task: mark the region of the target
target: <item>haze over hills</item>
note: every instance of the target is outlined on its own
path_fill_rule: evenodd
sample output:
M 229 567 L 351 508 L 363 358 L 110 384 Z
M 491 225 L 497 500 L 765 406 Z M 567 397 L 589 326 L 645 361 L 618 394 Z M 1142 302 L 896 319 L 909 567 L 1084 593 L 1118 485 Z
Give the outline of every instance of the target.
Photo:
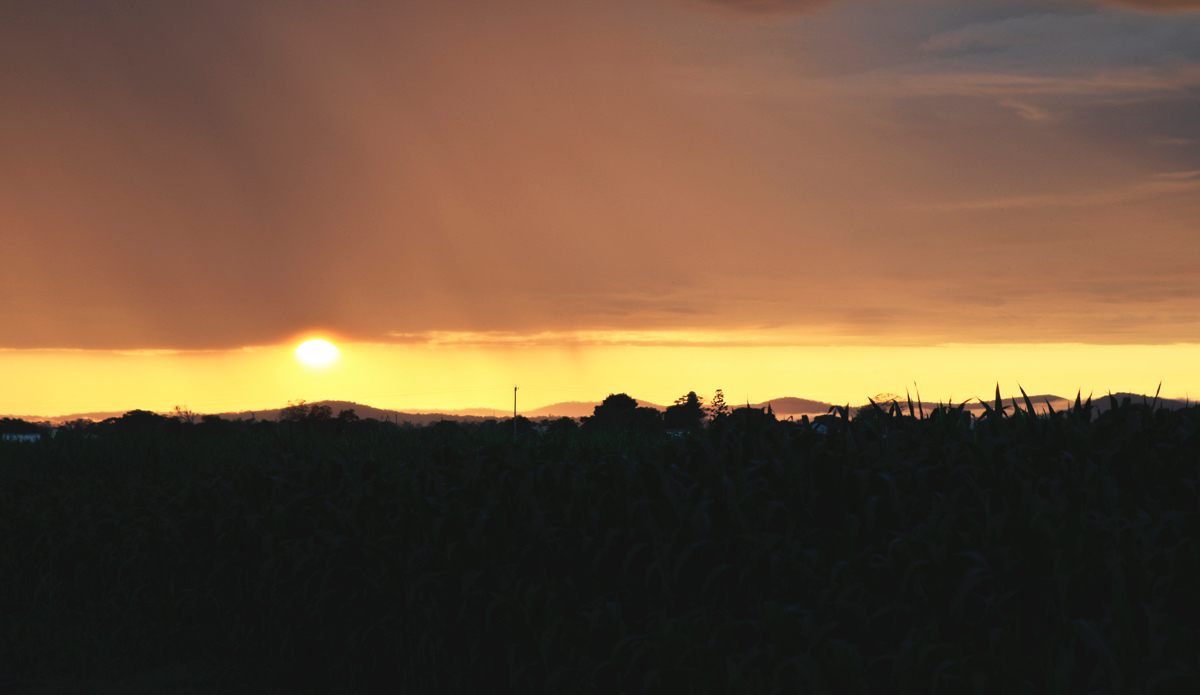
M 328 406 L 335 417 L 342 410 L 352 409 L 358 417 L 419 425 L 445 420 L 464 422 L 482 422 L 488 419 L 505 419 L 511 417 L 511 411 L 489 408 L 475 408 L 439 411 L 422 409 L 402 410 L 384 409 L 349 401 L 325 400 L 309 404 Z M 828 413 L 833 404 L 797 397 L 783 397 L 749 404 L 756 408 L 771 407 L 773 413 L 781 419 L 806 415 L 810 418 Z M 591 415 L 600 401 L 566 401 L 528 410 L 518 410 L 519 414 L 530 419 L 541 419 L 565 417 L 578 418 Z M 48 417 L 44 416 L 14 415 L 6 416 L 33 422 L 49 422 L 55 425 L 79 419 L 98 421 L 123 415 L 125 411 L 99 411 Z M 278 420 L 283 408 L 260 410 L 229 411 L 216 414 L 225 419 L 239 419 Z M 1031 395 L 1030 399 L 1039 413 L 1047 413 L 1047 404 L 1057 412 L 1073 405 L 1074 399 L 1051 395 Z M 1155 403 L 1154 396 L 1119 392 L 1111 395 L 1121 402 L 1125 397 L 1136 403 Z M 1158 398 L 1158 406 L 1172 410 L 1193 405 L 1189 400 Z M 1108 394 L 1092 394 L 1092 402 L 1098 413 L 1106 411 L 1110 405 Z M 985 411 L 984 405 L 972 398 L 964 408 L 978 416 Z M 913 407 L 928 412 L 938 406 L 938 402 L 920 402 L 913 400 Z M 639 406 L 665 410 L 665 406 L 638 399 Z M 899 402 L 902 412 L 908 413 L 908 401 L 900 397 Z M 1004 397 L 1005 409 L 1011 412 L 1013 399 Z M 851 411 L 855 411 L 866 403 L 851 403 Z M 1024 408 L 1023 398 L 1016 397 L 1017 404 Z M 745 404 L 729 403 L 730 410 Z
M 373 418 L 377 420 L 401 423 L 409 422 L 415 425 L 424 425 L 442 420 L 451 420 L 463 422 L 482 422 L 489 417 L 460 413 L 452 413 L 425 411 L 401 411 L 377 408 L 371 406 L 349 401 L 326 400 L 313 402 L 308 405 L 320 405 L 329 407 L 334 417 L 344 410 L 352 410 L 361 419 Z M 266 410 L 217 413 L 224 419 L 243 419 L 278 420 L 284 408 Z
M 569 417 L 576 418 L 593 415 L 595 406 L 600 405 L 600 401 L 588 402 L 572 401 L 553 404 L 521 413 L 526 417 L 532 418 L 559 417 Z M 645 400 L 635 399 L 640 407 L 650 407 L 661 411 L 666 409 L 666 406 L 655 404 Z
M 812 416 L 826 414 L 831 406 L 829 403 L 796 397 L 782 397 L 759 403 L 752 403 L 751 406 L 757 408 L 765 408 L 769 405 L 773 413 L 781 417 L 807 415 Z M 730 404 L 731 408 L 741 407 L 738 404 Z
M 1120 403 L 1127 397 L 1134 403 L 1145 403 L 1155 404 L 1159 407 L 1172 410 L 1195 405 L 1188 400 L 1159 398 L 1157 400 L 1152 396 L 1122 392 L 1110 394 Z M 1043 414 L 1052 408 L 1055 412 L 1064 410 L 1074 404 L 1074 398 L 1068 398 L 1047 394 L 1029 395 L 1036 412 Z M 1110 409 L 1109 394 L 1091 394 L 1092 404 L 1097 412 L 1105 412 Z M 1023 410 L 1026 406 L 1022 397 L 1005 396 L 1002 400 L 1006 412 L 1012 412 L 1014 401 Z M 987 410 L 978 399 L 973 398 L 964 406 L 966 410 L 978 416 Z M 913 409 L 922 409 L 926 412 L 945 403 L 929 402 L 920 402 L 913 400 Z M 902 398 L 898 400 L 904 414 L 908 412 L 908 401 Z M 994 407 L 994 397 L 986 400 L 987 407 Z M 1082 401 L 1087 402 L 1087 396 L 1081 396 Z M 958 401 L 952 405 L 960 405 L 963 401 Z M 852 406 L 852 410 L 862 406 Z

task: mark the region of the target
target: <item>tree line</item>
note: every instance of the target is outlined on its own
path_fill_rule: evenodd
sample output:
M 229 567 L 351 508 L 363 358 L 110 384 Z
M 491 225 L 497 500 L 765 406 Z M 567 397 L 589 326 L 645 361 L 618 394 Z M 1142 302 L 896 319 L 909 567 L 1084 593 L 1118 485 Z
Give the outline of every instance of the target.
M 57 429 L 84 433 L 157 431 L 170 432 L 186 430 L 217 433 L 248 427 L 299 426 L 324 429 L 362 428 L 378 425 L 396 425 L 371 418 L 360 418 L 353 409 L 344 409 L 335 414 L 330 406 L 298 400 L 290 402 L 282 409 L 278 420 L 226 420 L 215 414 L 201 415 L 177 405 L 172 413 L 166 415 L 139 409 L 97 422 L 87 419 L 65 422 L 55 427 L 49 422 L 31 422 L 10 418 L 0 419 L 0 433 L 28 434 L 37 433 L 48 435 Z M 718 389 L 708 404 L 692 390 L 684 394 L 664 410 L 639 405 L 638 401 L 624 393 L 611 394 L 595 407 L 592 415 L 576 419 L 565 417 L 554 420 L 546 419 L 536 422 L 518 414 L 515 422 L 517 431 L 560 431 L 581 429 L 586 432 L 627 430 L 646 432 L 666 431 L 695 432 L 715 423 L 734 420 L 748 424 L 775 422 L 776 418 L 769 405 L 761 409 L 748 406 L 732 409 L 726 404 L 722 390 Z M 513 420 L 486 420 L 481 426 L 497 425 L 512 426 Z M 430 426 L 452 427 L 464 425 L 448 420 Z

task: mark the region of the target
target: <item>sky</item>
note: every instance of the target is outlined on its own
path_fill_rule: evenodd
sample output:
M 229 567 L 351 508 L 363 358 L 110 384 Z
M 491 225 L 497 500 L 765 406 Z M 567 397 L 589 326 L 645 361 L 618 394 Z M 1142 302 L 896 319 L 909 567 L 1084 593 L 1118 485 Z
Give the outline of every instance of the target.
M 787 395 L 853 403 L 918 382 L 926 399 L 1017 392 L 1134 391 L 1183 396 L 1200 390 L 1200 33 L 1198 1 L 762 0 L 267 1 L 11 0 L 0 5 L 0 254 L 0 413 L 39 414 L 184 406 L 203 412 L 280 406 L 290 398 L 337 398 L 396 408 L 505 407 L 514 384 L 526 383 L 528 408 L 622 391 L 663 404 L 687 391 L 743 393 L 754 402 Z M 337 365 L 317 370 L 296 363 L 291 350 L 306 337 L 325 337 L 343 349 Z

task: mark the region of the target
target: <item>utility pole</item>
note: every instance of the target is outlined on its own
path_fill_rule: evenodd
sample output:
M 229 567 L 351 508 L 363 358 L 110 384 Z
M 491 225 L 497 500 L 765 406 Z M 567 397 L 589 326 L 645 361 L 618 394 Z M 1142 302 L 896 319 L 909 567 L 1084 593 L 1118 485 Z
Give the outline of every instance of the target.
M 514 414 L 513 418 L 514 428 L 514 442 L 516 442 L 517 436 L 517 393 L 518 387 L 514 385 Z

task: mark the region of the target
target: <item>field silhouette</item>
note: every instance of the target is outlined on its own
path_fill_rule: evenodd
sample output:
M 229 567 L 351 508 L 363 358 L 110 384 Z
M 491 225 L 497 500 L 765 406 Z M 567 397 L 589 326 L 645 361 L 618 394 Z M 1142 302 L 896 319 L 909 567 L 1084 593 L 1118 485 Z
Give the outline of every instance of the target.
M 588 420 L 452 422 L 404 426 L 304 404 L 282 421 L 183 420 L 140 411 L 29 442 L 0 442 L 0 616 L 0 672 L 4 692 L 96 692 L 105 687 L 260 693 L 339 692 L 1122 692 L 1191 693 L 1200 687 L 1200 607 L 1193 580 L 1200 568 L 1200 411 L 1107 397 L 1103 413 L 1089 398 L 1040 416 L 1031 400 L 992 400 L 973 418 L 963 405 L 925 409 L 898 404 L 785 420 L 768 408 L 710 409 L 700 425 L 675 436 L 646 422 L 666 414 L 615 393 Z

